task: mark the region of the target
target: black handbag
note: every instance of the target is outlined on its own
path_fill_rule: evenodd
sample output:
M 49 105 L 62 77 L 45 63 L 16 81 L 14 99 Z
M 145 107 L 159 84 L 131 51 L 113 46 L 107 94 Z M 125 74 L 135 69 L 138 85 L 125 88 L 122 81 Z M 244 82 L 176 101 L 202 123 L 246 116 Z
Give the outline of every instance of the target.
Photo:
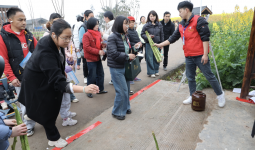
M 125 77 L 127 81 L 133 81 L 141 71 L 141 67 L 139 62 L 139 58 L 135 58 L 134 60 L 128 61 L 125 65 Z

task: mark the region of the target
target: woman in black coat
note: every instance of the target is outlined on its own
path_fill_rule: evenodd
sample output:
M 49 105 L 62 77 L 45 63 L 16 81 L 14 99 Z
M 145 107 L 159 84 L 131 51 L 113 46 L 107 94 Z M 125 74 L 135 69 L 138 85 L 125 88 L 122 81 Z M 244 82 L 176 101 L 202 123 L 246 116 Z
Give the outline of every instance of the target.
M 65 20 L 59 19 L 54 21 L 51 27 L 50 35 L 44 37 L 38 42 L 37 46 L 28 62 L 27 62 L 23 77 L 22 88 L 19 97 L 19 101 L 27 107 L 27 116 L 42 125 L 45 129 L 47 137 L 49 141 L 48 143 L 50 146 L 63 147 L 67 146 L 67 142 L 61 138 L 57 128 L 56 129 L 55 123 L 60 110 L 61 103 L 64 92 L 71 93 L 96 93 L 100 91 L 96 85 L 91 85 L 84 87 L 80 86 L 72 85 L 72 83 L 66 82 L 65 65 L 65 55 L 64 48 L 68 46 L 72 36 L 71 27 Z
M 133 59 L 136 57 L 135 55 L 130 53 L 132 48 L 134 51 L 138 51 L 134 48 L 138 47 L 138 43 L 134 45 L 134 47 L 132 47 L 126 34 L 129 26 L 129 21 L 126 17 L 122 16 L 118 16 L 115 20 L 112 30 L 113 33 L 109 36 L 107 46 L 107 65 L 109 66 L 112 80 L 116 93 L 115 99 L 114 102 L 114 106 L 112 112 L 113 117 L 114 117 L 119 120 L 124 120 L 126 114 L 131 114 L 131 112 L 129 100 L 130 82 L 126 80 L 125 75 L 125 63 L 128 63 L 128 60 Z
M 141 34 L 141 36 L 144 40 L 146 44 L 144 45 L 146 46 L 145 48 L 146 52 L 145 55 L 147 66 L 147 75 L 151 76 L 149 77 L 154 77 L 159 75 L 159 64 L 156 59 L 154 55 L 145 32 L 146 30 L 149 33 L 154 43 L 160 43 L 164 41 L 164 38 L 163 27 L 161 23 L 159 21 L 157 13 L 154 11 L 150 11 L 147 18 L 147 22 L 143 27 Z M 162 49 L 161 47 L 160 49 Z

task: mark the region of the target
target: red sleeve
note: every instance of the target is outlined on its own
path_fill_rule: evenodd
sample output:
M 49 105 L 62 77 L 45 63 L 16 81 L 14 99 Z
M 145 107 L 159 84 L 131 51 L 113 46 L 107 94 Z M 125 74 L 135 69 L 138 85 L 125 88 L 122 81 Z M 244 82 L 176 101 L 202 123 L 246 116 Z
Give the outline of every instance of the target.
M 35 37 L 33 37 L 34 43 L 34 49 L 36 46 L 38 41 L 37 41 Z
M 16 80 L 16 76 L 15 76 L 11 67 L 9 63 L 9 60 L 7 48 L 2 38 L 2 36 L 0 36 L 0 55 L 4 58 L 5 64 L 4 74 L 5 74 L 9 81 L 10 79 L 11 83 L 15 78 Z
M 90 53 L 94 55 L 99 55 L 99 52 L 100 50 L 96 48 L 91 47 L 90 42 L 91 44 L 92 40 L 91 42 L 89 38 L 85 33 L 82 40 L 84 52 L 87 51 L 85 52 Z

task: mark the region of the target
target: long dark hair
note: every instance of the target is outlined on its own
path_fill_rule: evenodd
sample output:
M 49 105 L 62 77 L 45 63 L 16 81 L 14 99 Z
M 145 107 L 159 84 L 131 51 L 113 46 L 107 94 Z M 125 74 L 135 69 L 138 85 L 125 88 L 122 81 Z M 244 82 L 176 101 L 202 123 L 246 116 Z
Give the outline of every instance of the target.
M 150 11 L 147 18 L 147 22 L 152 22 L 150 19 L 150 15 L 153 14 L 151 15 L 156 16 L 156 18 L 155 22 L 159 22 L 158 14 L 153 10 L 151 11 Z
M 129 19 L 124 16 L 117 16 L 115 20 L 112 28 L 112 32 L 125 33 L 123 29 L 123 22 L 126 20 L 128 24 L 129 20 Z
M 61 35 L 64 30 L 68 28 L 71 28 L 70 24 L 64 20 L 62 19 L 58 19 L 54 21 L 53 22 L 53 23 L 51 27 L 51 29 L 50 34 L 51 36 L 53 31 L 58 38 L 60 34 Z

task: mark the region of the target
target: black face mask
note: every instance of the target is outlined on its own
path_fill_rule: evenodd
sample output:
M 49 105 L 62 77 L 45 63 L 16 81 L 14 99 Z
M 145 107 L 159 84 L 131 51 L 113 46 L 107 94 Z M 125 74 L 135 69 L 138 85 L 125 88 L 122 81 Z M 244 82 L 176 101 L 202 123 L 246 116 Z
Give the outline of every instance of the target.
M 5 64 L 4 60 L 2 56 L 0 56 L 0 77 L 1 77 L 4 71 L 5 65 Z

